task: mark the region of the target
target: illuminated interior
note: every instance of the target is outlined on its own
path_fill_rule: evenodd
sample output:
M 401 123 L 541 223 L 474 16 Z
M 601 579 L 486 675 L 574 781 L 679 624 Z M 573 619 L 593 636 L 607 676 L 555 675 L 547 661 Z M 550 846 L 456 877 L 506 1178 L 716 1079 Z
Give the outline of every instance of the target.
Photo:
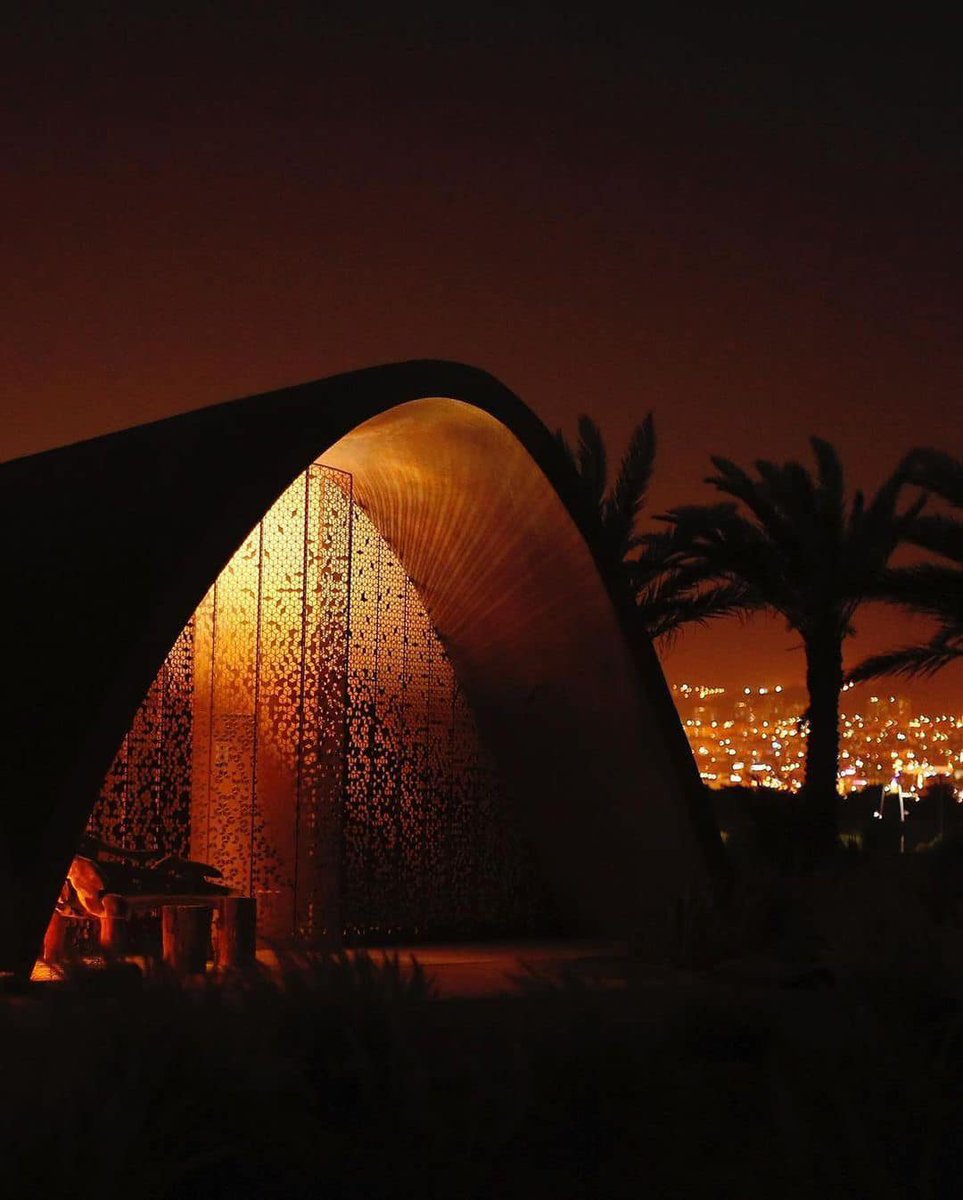
M 33 961 L 98 793 L 104 791 L 99 818 L 137 842 L 162 826 L 172 843 L 191 850 L 193 825 L 209 840 L 247 835 L 227 856 L 246 885 L 262 892 L 262 922 L 306 930 L 426 928 L 427 912 L 461 927 L 515 893 L 500 837 L 531 845 L 547 890 L 575 930 L 658 939 L 669 907 L 719 858 L 719 837 L 654 651 L 632 620 L 615 572 L 592 547 L 593 522 L 551 435 L 518 398 L 485 371 L 462 364 L 425 360 L 384 365 L 251 396 L 5 464 L 0 474 L 12 507 L 32 514 L 9 530 L 18 581 L 0 597 L 8 631 L 3 692 L 7 792 L 24 800 L 4 807 L 0 878 L 20 899 L 0 928 L 0 968 L 24 975 Z M 314 650 L 310 513 L 300 541 L 308 557 L 273 579 L 275 527 L 263 520 L 286 490 L 318 462 L 351 478 L 353 501 L 385 541 L 370 540 L 371 555 L 393 557 L 405 587 L 378 586 L 377 618 L 347 631 L 345 720 L 328 725 L 315 708 L 315 681 L 337 717 L 337 689 L 306 667 Z M 428 660 L 451 664 L 447 760 L 431 730 L 444 706 L 429 698 L 421 715 L 389 700 L 418 696 L 411 630 L 421 623 L 438 635 Z M 204 613 L 191 620 L 222 569 L 257 527 L 257 574 L 244 559 L 211 600 L 212 675 L 197 701 L 204 671 Z M 359 574 L 352 516 L 352 568 L 341 581 L 322 546 L 343 606 L 370 592 L 375 566 Z M 305 783 L 338 768 L 345 782 L 334 814 Z M 427 794 L 438 761 L 449 763 L 443 803 L 399 805 L 395 798 Z M 296 775 L 292 816 L 258 800 L 281 787 Z M 233 771 L 246 784 L 225 811 L 209 805 Z M 361 825 L 351 765 L 369 781 L 363 838 L 351 836 Z M 195 794 L 195 715 L 199 740 L 208 727 L 208 766 Z M 351 683 L 351 665 L 365 662 L 355 639 L 373 645 L 377 669 Z M 243 668 L 244 646 L 278 648 L 280 666 L 262 652 L 254 675 Z M 337 729 L 347 743 L 340 764 L 329 754 Z M 470 805 L 455 799 L 456 785 L 488 799 Z M 404 719 L 412 752 L 396 755 Z M 429 697 L 446 694 L 433 664 Z M 305 651 L 291 675 L 298 627 Z M 463 754 L 469 724 L 477 753 Z M 331 849 L 330 870 L 312 864 Z M 301 626 L 289 616 L 301 595 Z M 341 827 L 321 836 L 328 817 Z M 251 595 L 258 601 L 252 641 Z
M 269 938 L 314 942 L 531 929 L 547 919 L 524 845 L 447 654 L 408 575 L 353 495 L 353 475 L 316 462 L 290 485 L 231 557 L 170 652 L 112 765 L 87 829 L 106 841 L 132 850 L 157 849 L 212 863 L 234 890 L 257 898 L 259 933 Z

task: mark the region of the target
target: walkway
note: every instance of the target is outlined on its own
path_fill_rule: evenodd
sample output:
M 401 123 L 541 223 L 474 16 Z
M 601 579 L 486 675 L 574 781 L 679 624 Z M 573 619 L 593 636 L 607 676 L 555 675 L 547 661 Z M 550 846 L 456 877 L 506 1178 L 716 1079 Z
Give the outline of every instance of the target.
M 534 978 L 564 974 L 593 983 L 616 983 L 619 977 L 618 966 L 625 956 L 625 948 L 615 943 L 561 940 L 557 941 L 524 941 L 405 946 L 382 948 L 367 948 L 366 952 L 376 961 L 397 957 L 402 966 L 415 958 L 434 985 L 440 999 L 489 997 L 520 992 Z
M 624 948 L 617 943 L 559 940 L 440 944 L 381 947 L 366 947 L 363 952 L 377 962 L 397 960 L 404 971 L 410 971 L 413 957 L 421 965 L 439 999 L 492 997 L 519 993 L 539 979 L 552 979 L 564 974 L 591 983 L 616 985 L 620 978 L 619 965 L 625 958 Z M 56 981 L 61 975 L 39 961 L 31 975 L 34 982 Z M 277 960 L 271 950 L 258 950 L 258 960 L 267 967 L 276 966 Z M 349 956 L 363 951 L 348 951 Z

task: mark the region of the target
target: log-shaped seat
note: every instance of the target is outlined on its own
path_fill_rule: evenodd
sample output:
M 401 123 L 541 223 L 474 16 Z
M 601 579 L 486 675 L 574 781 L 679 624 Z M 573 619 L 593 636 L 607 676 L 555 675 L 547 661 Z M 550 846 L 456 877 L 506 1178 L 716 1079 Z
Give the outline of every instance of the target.
M 204 970 L 212 947 L 215 967 L 220 970 L 241 969 L 253 965 L 255 956 L 256 902 L 252 897 L 227 894 L 124 894 L 108 893 L 102 896 L 103 913 L 97 919 L 100 923 L 100 946 L 105 955 L 115 957 L 126 953 L 130 917 L 141 913 L 158 911 L 162 914 L 162 960 L 180 975 L 200 973 Z M 84 919 L 82 914 L 55 913 L 44 941 L 44 960 L 55 965 L 63 959 L 67 920 Z

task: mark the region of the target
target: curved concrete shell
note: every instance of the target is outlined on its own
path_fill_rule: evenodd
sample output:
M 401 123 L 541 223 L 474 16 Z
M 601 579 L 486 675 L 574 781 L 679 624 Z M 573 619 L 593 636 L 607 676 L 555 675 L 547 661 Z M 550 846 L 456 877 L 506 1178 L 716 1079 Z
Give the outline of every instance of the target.
M 5 796 L 0 813 L 0 881 L 5 899 L 0 936 L 0 969 L 26 971 L 34 960 L 57 891 L 117 745 L 173 641 L 232 552 L 284 488 L 317 458 L 353 473 L 357 497 L 399 558 L 422 596 L 554 890 L 590 927 L 615 934 L 663 923 L 666 908 L 718 848 L 696 770 L 652 648 L 633 623 L 625 599 L 592 547 L 593 516 L 582 509 L 575 479 L 544 427 L 514 395 L 485 372 L 457 364 L 423 361 L 374 368 L 236 401 L 5 464 L 0 469 L 7 552 L 3 604 L 4 670 L 0 684 Z

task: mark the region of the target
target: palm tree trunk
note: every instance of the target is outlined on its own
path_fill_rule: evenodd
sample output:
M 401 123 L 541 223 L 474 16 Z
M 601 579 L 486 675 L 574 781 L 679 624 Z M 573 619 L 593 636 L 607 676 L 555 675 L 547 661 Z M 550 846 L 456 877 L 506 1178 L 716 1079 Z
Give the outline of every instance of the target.
M 833 848 L 838 832 L 838 798 L 837 783 L 839 744 L 839 699 L 843 682 L 842 650 L 840 638 L 830 636 L 806 641 L 807 685 L 809 700 L 809 729 L 803 795 L 804 839 L 810 864 Z

